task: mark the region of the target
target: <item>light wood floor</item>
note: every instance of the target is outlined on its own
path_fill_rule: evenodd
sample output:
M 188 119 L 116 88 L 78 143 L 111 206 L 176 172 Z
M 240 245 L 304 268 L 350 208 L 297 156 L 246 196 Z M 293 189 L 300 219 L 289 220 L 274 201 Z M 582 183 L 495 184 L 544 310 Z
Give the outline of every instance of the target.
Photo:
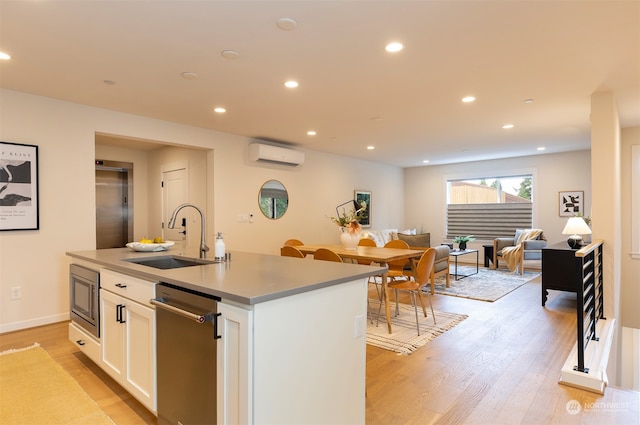
M 539 278 L 493 303 L 436 295 L 432 299 L 436 310 L 468 314 L 469 318 L 409 356 L 403 356 L 367 345 L 367 380 L 366 423 L 372 425 L 415 424 L 640 424 L 640 393 L 609 387 L 603 396 L 557 384 L 559 372 L 575 341 L 575 295 L 552 290 L 545 309 L 540 304 L 541 291 Z M 0 351 L 32 344 L 38 342 L 66 369 L 117 424 L 135 424 L 156 423 L 155 417 L 80 352 L 67 340 L 67 323 L 63 323 L 0 335 Z M 581 408 L 577 415 L 567 413 L 566 404 L 575 399 Z

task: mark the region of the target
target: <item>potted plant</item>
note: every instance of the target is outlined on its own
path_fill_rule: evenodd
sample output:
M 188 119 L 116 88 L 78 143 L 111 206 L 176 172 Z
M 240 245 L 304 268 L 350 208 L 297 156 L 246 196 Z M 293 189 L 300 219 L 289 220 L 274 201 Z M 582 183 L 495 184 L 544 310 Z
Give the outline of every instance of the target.
M 463 251 L 466 250 L 466 246 L 468 242 L 471 242 L 475 240 L 475 237 L 472 235 L 469 235 L 465 236 L 458 236 L 453 239 L 453 243 L 458 243 L 459 249 Z
M 346 250 L 355 250 L 358 244 L 360 237 L 361 226 L 359 222 L 365 215 L 364 213 L 366 209 L 366 204 L 363 200 L 360 204 L 361 208 L 357 211 L 353 211 L 348 213 L 343 209 L 342 213 L 335 217 L 330 217 L 330 219 L 340 227 L 342 231 L 341 237 L 341 241 Z

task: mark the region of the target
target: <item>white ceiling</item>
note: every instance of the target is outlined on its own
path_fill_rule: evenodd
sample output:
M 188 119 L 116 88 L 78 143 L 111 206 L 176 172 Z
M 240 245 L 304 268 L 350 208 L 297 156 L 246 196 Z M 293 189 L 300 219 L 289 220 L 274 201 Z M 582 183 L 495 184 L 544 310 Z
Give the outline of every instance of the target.
M 547 153 L 589 148 L 590 95 L 597 90 L 612 90 L 616 98 L 622 127 L 640 126 L 640 1 L 208 1 L 120 1 L 0 0 L 0 49 L 13 57 L 0 63 L 0 83 L 3 88 L 304 147 L 406 167 L 419 166 L 426 159 L 436 164 L 537 154 L 536 147 L 545 146 Z M 394 55 L 383 51 L 389 41 L 401 41 L 406 49 Z M 298 28 L 286 31 L 277 27 L 278 18 L 294 18 Z M 237 59 L 225 59 L 220 53 L 228 48 L 240 53 Z M 297 89 L 286 89 L 282 84 L 290 78 L 300 81 Z M 475 95 L 478 101 L 464 105 L 459 99 L 467 95 Z M 226 115 L 212 113 L 214 106 L 227 107 Z M 197 73 L 197 79 L 183 79 L 182 72 Z M 318 132 L 313 138 L 305 134 L 310 128 Z M 508 122 L 516 126 L 510 130 L 500 128 Z

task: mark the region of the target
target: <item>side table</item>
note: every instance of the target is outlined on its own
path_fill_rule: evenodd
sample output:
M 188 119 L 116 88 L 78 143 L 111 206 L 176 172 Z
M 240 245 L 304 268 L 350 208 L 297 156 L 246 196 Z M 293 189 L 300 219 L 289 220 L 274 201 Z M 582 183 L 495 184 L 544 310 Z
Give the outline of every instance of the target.
M 449 255 L 455 257 L 454 270 L 454 277 L 456 281 L 466 277 L 470 276 L 479 272 L 479 257 L 478 250 L 472 249 L 465 250 L 454 250 L 450 251 Z M 458 275 L 458 257 L 464 255 L 476 252 L 476 272 L 465 275 Z
M 488 268 L 490 265 L 490 263 L 493 263 L 493 255 L 494 247 L 493 243 L 488 245 L 483 245 L 484 253 L 484 267 Z

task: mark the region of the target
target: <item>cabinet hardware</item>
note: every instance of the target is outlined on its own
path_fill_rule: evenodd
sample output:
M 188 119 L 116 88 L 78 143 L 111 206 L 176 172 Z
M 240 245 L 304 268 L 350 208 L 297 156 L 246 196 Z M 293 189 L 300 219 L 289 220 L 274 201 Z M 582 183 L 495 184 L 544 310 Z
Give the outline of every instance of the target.
M 126 307 L 126 306 L 122 304 L 118 304 L 116 307 L 116 321 L 119 323 L 125 323 L 123 312 Z
M 85 345 L 85 344 L 84 340 L 77 340 L 76 343 L 81 346 Z
M 128 285 L 121 283 L 119 283 L 114 285 L 117 287 L 120 288 L 126 288 L 127 286 Z
M 221 316 L 221 313 L 215 313 L 217 314 L 213 315 L 214 335 L 214 339 L 221 339 L 222 337 L 218 332 L 218 317 Z

